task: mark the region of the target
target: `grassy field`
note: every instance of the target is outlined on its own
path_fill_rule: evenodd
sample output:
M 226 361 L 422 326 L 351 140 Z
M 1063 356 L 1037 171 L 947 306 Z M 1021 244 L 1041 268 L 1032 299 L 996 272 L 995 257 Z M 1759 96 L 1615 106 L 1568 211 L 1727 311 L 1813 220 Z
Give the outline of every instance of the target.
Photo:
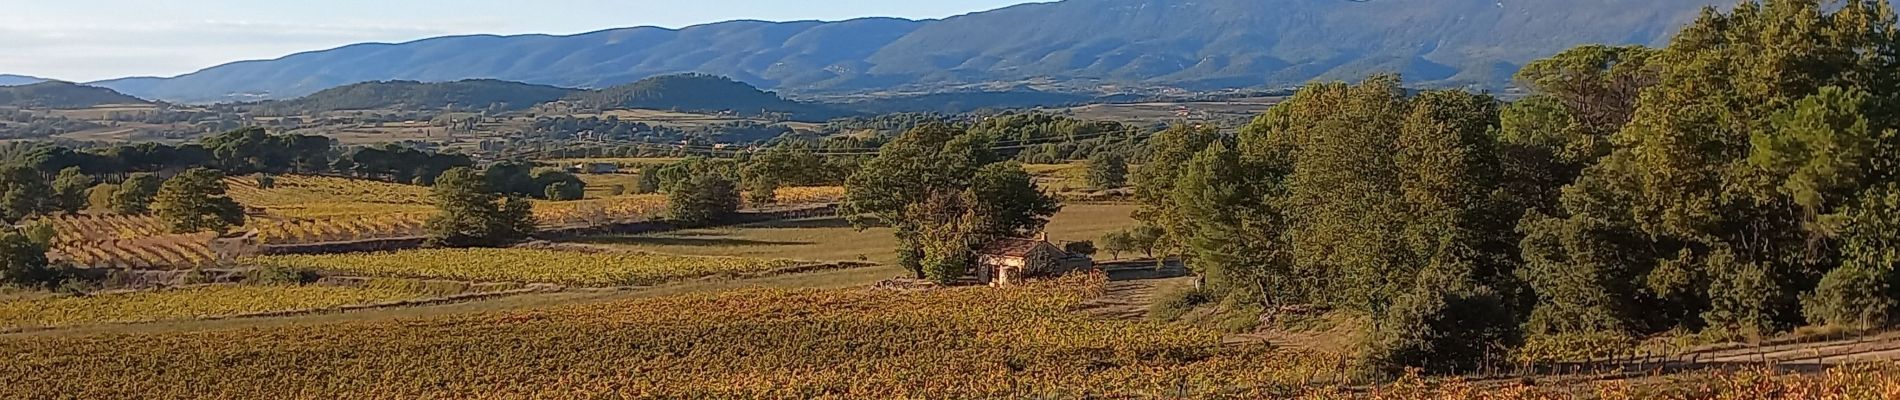
M 606 198 L 614 196 L 612 192 L 613 186 L 620 186 L 623 190 L 622 194 L 631 194 L 638 185 L 639 175 L 631 173 L 623 174 L 576 174 L 577 177 L 586 183 L 586 197 L 592 199 Z
M 622 286 L 651 285 L 671 281 L 716 276 L 751 276 L 766 275 L 795 266 L 799 262 L 783 259 L 687 256 L 639 252 L 587 252 L 529 249 L 426 249 L 379 253 L 266 256 L 249 259 L 247 263 L 258 266 L 311 269 L 374 277 L 441 279 L 482 282 L 550 283 L 587 286 Z
M 1044 189 L 1060 193 L 1091 190 L 1087 181 L 1085 163 L 1079 162 L 1060 164 L 1030 164 L 1024 165 L 1024 169 L 1035 179 L 1036 183 Z
M 581 242 L 618 248 L 677 254 L 766 258 L 785 258 L 826 261 L 851 261 L 862 260 L 886 264 L 894 263 L 896 243 L 889 229 L 875 228 L 859 232 L 841 218 L 816 218 L 811 219 L 771 222 L 744 226 L 680 231 L 648 235 L 614 236 L 590 238 Z M 1131 215 L 1135 206 L 1128 204 L 1069 204 L 1047 227 L 1052 241 L 1094 240 L 1105 233 L 1134 225 Z
M 429 297 L 424 293 L 395 288 L 361 288 L 326 286 L 208 286 L 197 288 L 74 297 L 48 295 L 0 300 L 0 329 L 39 328 L 108 323 L 129 323 L 202 318 L 264 312 L 315 309 Z

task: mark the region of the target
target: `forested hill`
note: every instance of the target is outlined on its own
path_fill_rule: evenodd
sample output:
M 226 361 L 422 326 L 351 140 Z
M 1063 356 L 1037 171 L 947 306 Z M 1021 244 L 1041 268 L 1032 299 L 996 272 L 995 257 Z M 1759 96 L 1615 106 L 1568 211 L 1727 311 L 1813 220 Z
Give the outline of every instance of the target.
M 148 101 L 120 93 L 110 89 L 58 81 L 46 81 L 44 82 L 13 86 L 0 86 L 0 107 L 41 108 L 75 109 L 107 104 L 149 104 Z
M 291 100 L 262 102 L 254 106 L 258 111 L 269 114 L 290 115 L 343 110 L 399 109 L 420 110 L 477 110 L 508 111 L 524 109 L 566 97 L 577 90 L 559 87 L 483 79 L 449 82 L 427 83 L 412 81 L 385 81 L 360 83 L 324 90 L 311 95 Z
M 1073 0 L 1018 6 L 938 20 L 864 19 L 836 22 L 787 22 L 733 21 L 675 29 L 647 27 L 608 30 L 568 36 L 455 36 L 397 44 L 361 44 L 268 60 L 233 63 L 173 78 L 130 78 L 97 83 L 135 95 L 177 101 L 220 101 L 242 92 L 286 99 L 356 82 L 390 80 L 449 81 L 481 77 L 568 87 L 607 87 L 653 76 L 688 71 L 728 76 L 772 90 L 806 93 L 1041 79 L 1173 85 L 1194 88 L 1295 85 L 1314 79 L 1358 79 L 1374 72 L 1402 72 L 1418 86 L 1476 85 L 1498 89 L 1524 63 L 1582 43 L 1663 44 L 1676 28 L 1693 20 L 1703 6 L 1733 4 L 1735 0 L 1370 0 Z
M 724 77 L 701 74 L 675 74 L 643 79 L 634 83 L 575 93 L 567 98 L 568 102 L 579 107 L 591 109 L 655 109 L 697 112 L 717 112 L 730 111 L 741 115 L 756 116 L 779 113 L 791 119 L 810 121 L 822 121 L 851 114 L 825 105 L 802 103 L 788 100 L 775 93 L 761 90 L 751 85 Z
M 14 86 L 38 83 L 46 81 L 45 79 L 29 76 L 6 74 L 0 74 L 0 86 Z

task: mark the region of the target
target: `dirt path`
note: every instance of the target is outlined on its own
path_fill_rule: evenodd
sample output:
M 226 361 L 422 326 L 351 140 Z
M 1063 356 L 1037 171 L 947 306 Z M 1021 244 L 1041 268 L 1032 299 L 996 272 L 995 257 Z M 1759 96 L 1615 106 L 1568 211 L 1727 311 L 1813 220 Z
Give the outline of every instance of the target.
M 1156 268 L 1152 260 L 1134 260 L 1128 261 L 1103 263 L 1098 266 L 1108 274 L 1110 282 L 1106 285 L 1104 296 L 1086 301 L 1078 311 L 1099 317 L 1135 321 L 1146 319 L 1150 307 L 1162 293 L 1193 285 L 1194 279 L 1179 263 L 1171 263 L 1164 267 Z

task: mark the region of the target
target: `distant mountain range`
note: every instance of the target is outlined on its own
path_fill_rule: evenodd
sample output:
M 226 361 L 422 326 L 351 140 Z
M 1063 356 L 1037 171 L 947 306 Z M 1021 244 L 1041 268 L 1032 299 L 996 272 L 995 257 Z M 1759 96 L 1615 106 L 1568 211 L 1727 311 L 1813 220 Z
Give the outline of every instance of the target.
M 496 79 L 565 87 L 603 88 L 664 74 L 695 72 L 722 75 L 782 93 L 819 94 L 894 90 L 921 91 L 957 85 L 1030 81 L 1080 82 L 1099 88 L 1140 85 L 1203 89 L 1295 85 L 1315 79 L 1355 79 L 1377 72 L 1401 72 L 1416 86 L 1503 88 L 1520 65 L 1581 43 L 1660 44 L 1706 6 L 1733 4 L 1732 0 L 1070 0 L 1053 3 L 1027 4 L 939 20 L 861 19 L 837 22 L 782 22 L 734 21 L 674 29 L 639 27 L 573 35 L 453 36 L 396 44 L 361 44 L 297 54 L 273 60 L 237 62 L 171 78 L 127 78 L 94 83 L 140 97 L 185 102 L 296 97 L 359 82 L 398 80 L 429 82 Z
M 751 116 L 778 114 L 797 120 L 823 121 L 856 113 L 821 104 L 796 102 L 725 77 L 699 74 L 673 74 L 643 79 L 633 83 L 594 90 L 576 89 L 485 79 L 448 82 L 384 81 L 359 83 L 328 89 L 296 99 L 268 101 L 237 105 L 268 115 L 303 115 L 342 110 L 418 110 L 517 111 L 559 101 L 565 109 L 598 110 L 627 109 L 653 109 L 708 113 L 725 112 Z
M 1081 103 L 1100 99 L 1087 96 L 1021 91 L 989 92 L 958 92 L 882 98 L 844 103 L 827 103 L 794 101 L 730 78 L 703 74 L 674 74 L 658 76 L 600 89 L 578 89 L 487 79 L 477 79 L 447 82 L 381 81 L 351 84 L 292 99 L 225 103 L 229 107 L 265 116 L 296 116 L 338 111 L 429 111 L 508 112 L 547 106 L 546 112 L 591 112 L 621 109 L 648 109 L 703 113 L 728 113 L 756 117 L 776 117 L 799 121 L 822 122 L 841 117 L 894 112 L 928 112 L 959 113 L 984 108 L 1014 108 Z M 45 81 L 38 83 L 0 87 L 0 107 L 39 109 L 80 109 L 102 105 L 153 103 L 106 88 L 60 81 Z

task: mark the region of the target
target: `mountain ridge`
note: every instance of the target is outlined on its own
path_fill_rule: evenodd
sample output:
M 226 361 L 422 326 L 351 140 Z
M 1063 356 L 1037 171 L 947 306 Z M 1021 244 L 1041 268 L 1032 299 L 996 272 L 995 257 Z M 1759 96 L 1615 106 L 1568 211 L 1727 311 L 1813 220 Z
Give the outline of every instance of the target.
M 38 83 L 47 81 L 47 79 L 32 76 L 8 74 L 0 74 L 0 86 L 17 86 Z
M 121 93 L 107 88 L 54 80 L 22 85 L 0 86 L 0 106 L 26 108 L 78 109 L 108 104 L 153 104 L 150 101 Z
M 362 82 L 328 89 L 293 99 L 275 100 L 249 104 L 249 108 L 277 115 L 293 115 L 345 110 L 386 109 L 390 108 L 411 109 L 447 109 L 511 111 L 525 109 L 569 96 L 574 93 L 576 89 L 489 79 L 468 79 L 453 82 L 383 81 Z
M 171 78 L 132 78 L 95 82 L 130 94 L 175 101 L 202 102 L 249 98 L 288 98 L 362 81 L 496 79 L 562 87 L 601 88 L 661 75 L 692 72 L 726 76 L 766 89 L 799 94 L 879 91 L 905 87 L 1023 81 L 1033 79 L 1152 85 L 1198 89 L 1295 85 L 1311 80 L 1352 79 L 1373 73 L 1398 72 L 1425 86 L 1503 88 L 1521 64 L 1575 45 L 1594 43 L 1659 45 L 1706 6 L 1730 4 L 1732 0 L 1607 0 L 1585 4 L 1539 0 L 1399 0 L 1364 2 L 1337 0 L 1072 0 L 1018 5 L 940 19 L 862 18 L 832 22 L 735 20 L 677 28 L 649 27 L 618 28 L 568 35 L 456 35 L 396 43 L 365 43 L 293 54 L 275 59 L 234 62 Z

